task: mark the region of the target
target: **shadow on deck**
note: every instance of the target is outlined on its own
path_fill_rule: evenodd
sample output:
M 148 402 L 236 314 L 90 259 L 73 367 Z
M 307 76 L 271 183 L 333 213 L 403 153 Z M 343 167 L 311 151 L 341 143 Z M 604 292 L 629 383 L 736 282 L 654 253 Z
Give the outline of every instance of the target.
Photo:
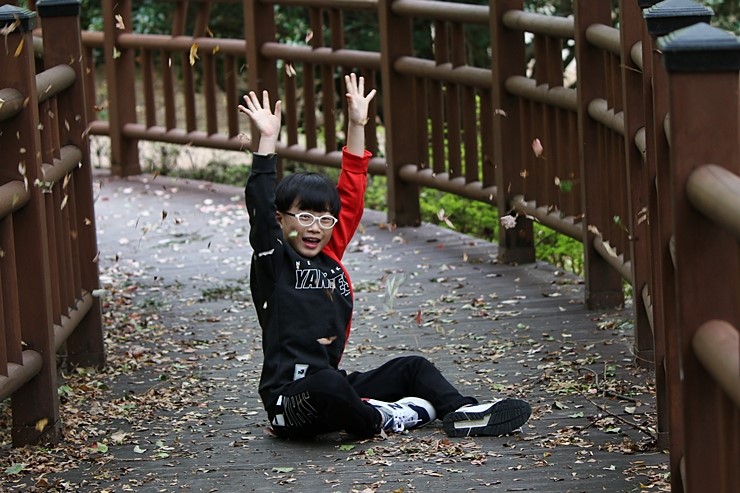
M 666 491 L 667 455 L 654 451 L 655 402 L 652 373 L 636 367 L 630 351 L 632 330 L 621 322 L 631 319 L 630 313 L 587 311 L 580 281 L 545 264 L 514 266 L 496 264 L 496 245 L 433 226 L 388 231 L 383 214 L 366 210 L 362 228 L 345 259 L 356 289 L 355 327 L 342 365 L 347 369 L 369 369 L 398 354 L 422 354 L 432 360 L 463 392 L 486 400 L 503 394 L 529 399 L 535 412 L 521 434 L 508 437 L 448 440 L 437 423 L 405 435 L 359 442 L 337 435 L 306 444 L 281 441 L 266 435 L 266 418 L 256 392 L 261 364 L 260 335 L 250 298 L 247 278 L 251 252 L 247 237 L 248 225 L 241 189 L 159 177 L 124 180 L 101 175 L 97 210 L 109 364 L 105 372 L 65 375 L 63 418 L 66 442 L 53 450 L 2 448 L 7 467 L 0 490 L 16 491 L 259 492 L 537 491 L 541 492 Z

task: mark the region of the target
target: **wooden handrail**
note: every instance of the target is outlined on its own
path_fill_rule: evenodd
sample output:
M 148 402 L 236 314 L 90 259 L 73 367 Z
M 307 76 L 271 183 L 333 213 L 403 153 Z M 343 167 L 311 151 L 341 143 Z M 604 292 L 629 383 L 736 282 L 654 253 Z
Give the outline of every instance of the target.
M 644 70 L 643 59 L 643 45 L 642 41 L 635 43 L 632 47 L 630 51 L 630 55 L 631 59 L 640 70 Z
M 449 174 L 445 173 L 436 173 L 431 169 L 427 168 L 421 169 L 415 164 L 408 164 L 401 167 L 399 171 L 400 177 L 411 183 L 457 194 L 457 195 L 471 199 L 490 203 L 495 202 L 497 190 L 495 186 L 487 187 L 483 187 L 480 181 L 467 182 L 463 177 L 450 178 Z
M 556 231 L 572 238 L 580 241 L 583 236 L 583 226 L 582 222 L 576 222 L 576 218 L 569 216 L 565 217 L 558 211 L 546 206 L 538 207 L 535 201 L 526 202 L 523 196 L 519 195 L 513 198 L 511 202 L 511 208 L 522 215 L 534 217 L 540 223 Z
M 278 43 L 270 42 L 262 45 L 260 52 L 263 56 L 274 59 L 282 59 L 295 62 L 325 64 L 352 67 L 372 69 L 378 69 L 380 66 L 380 53 L 346 49 L 333 50 L 327 47 L 313 48 L 306 46 L 287 45 Z
M 462 23 L 479 24 L 487 24 L 489 21 L 489 6 L 472 5 L 462 3 L 442 2 L 423 0 L 398 0 L 393 2 L 392 9 L 395 14 L 401 15 L 413 18 L 420 18 L 432 20 L 438 20 Z
M 59 351 L 62 346 L 87 314 L 93 306 L 93 296 L 87 292 L 83 292 L 77 301 L 76 306 L 71 310 L 67 316 L 63 316 L 60 324 L 54 324 L 54 340 L 55 350 Z
M 36 83 L 38 98 L 40 103 L 54 97 L 70 87 L 74 84 L 76 76 L 75 72 L 71 67 L 64 65 L 57 65 L 46 70 L 36 75 Z M 0 121 L 9 119 L 16 115 L 23 109 L 26 99 L 22 93 L 15 89 L 9 88 L 4 88 L 0 90 Z
M 739 411 L 740 409 L 740 333 L 737 328 L 722 320 L 710 320 L 701 325 L 697 331 L 692 341 L 692 346 L 698 359 L 732 400 Z
M 42 367 L 42 357 L 38 352 L 31 350 L 26 350 L 22 352 L 22 364 L 10 362 L 7 369 L 7 376 L 0 374 L 0 401 L 8 397 L 39 373 Z
M 36 75 L 36 82 L 38 98 L 40 104 L 58 95 L 69 88 L 75 83 L 76 75 L 74 69 L 67 65 L 58 65 L 45 70 Z
M 9 88 L 0 89 L 0 122 L 11 118 L 20 112 L 23 108 L 24 96 L 18 90 Z
M 554 107 L 575 112 L 578 108 L 576 90 L 559 86 L 550 88 L 548 84 L 543 84 L 537 85 L 536 81 L 530 78 L 522 76 L 514 76 L 508 78 L 505 83 L 505 87 L 510 94 Z
M 42 171 L 44 184 L 48 186 L 62 181 L 65 176 L 74 171 L 79 165 L 82 159 L 82 152 L 77 146 L 67 145 L 60 148 L 60 159 L 56 159 L 53 164 L 46 163 L 42 165 Z
M 151 34 L 144 35 L 138 34 L 129 33 L 125 34 L 121 34 L 118 39 L 118 47 L 130 49 L 137 49 L 162 50 L 172 52 L 188 52 L 194 44 L 197 44 L 200 52 L 212 52 L 216 50 L 225 54 L 238 55 L 243 55 L 245 47 L 245 41 L 241 40 L 220 38 L 183 36 L 175 36 Z
M 23 181 L 17 180 L 13 180 L 0 186 L 0 219 L 5 217 L 24 206 L 30 199 L 30 192 L 27 185 Z
M 344 10 L 373 10 L 377 8 L 378 0 L 262 0 L 265 4 L 289 6 L 302 7 L 325 8 Z
M 596 235 L 593 241 L 593 245 L 596 251 L 620 274 L 623 279 L 631 284 L 633 283 L 633 279 L 630 261 L 624 261 L 624 255 L 614 250 L 600 235 Z
M 461 84 L 468 86 L 483 88 L 489 88 L 492 82 L 490 70 L 467 66 L 453 67 L 451 63 L 438 64 L 431 60 L 424 59 L 405 56 L 407 57 L 401 57 L 395 62 L 394 67 L 401 74 L 442 82 Z
M 572 39 L 575 34 L 575 26 L 573 18 L 558 17 L 521 11 L 513 10 L 506 13 L 503 18 L 504 25 L 510 29 L 517 30 L 564 39 Z
M 693 206 L 699 210 L 704 216 L 721 226 L 740 240 L 740 185 L 740 177 L 723 167 L 711 164 L 707 164 L 698 168 L 689 176 L 686 186 L 687 195 Z
M 600 48 L 612 54 L 616 55 L 620 55 L 620 33 L 618 29 L 602 24 L 595 24 L 588 27 L 586 31 L 586 39 L 597 48 Z
M 624 136 L 625 132 L 623 112 L 615 112 L 613 108 L 610 108 L 608 102 L 602 98 L 596 98 L 588 106 L 588 113 L 593 119 L 621 135 Z

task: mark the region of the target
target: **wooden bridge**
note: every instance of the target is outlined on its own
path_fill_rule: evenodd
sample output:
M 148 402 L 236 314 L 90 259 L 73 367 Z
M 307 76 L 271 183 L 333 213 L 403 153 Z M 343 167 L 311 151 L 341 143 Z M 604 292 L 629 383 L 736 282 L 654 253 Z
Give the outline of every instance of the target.
M 105 367 L 104 331 L 99 292 L 99 254 L 88 138 L 92 133 L 111 137 L 111 174 L 122 177 L 140 175 L 139 141 L 147 140 L 234 150 L 253 145 L 234 107 L 246 89 L 267 89 L 281 97 L 285 110 L 285 135 L 278 152 L 283 160 L 337 168 L 343 133 L 343 99 L 336 82 L 342 73 L 359 70 L 379 91 L 379 101 L 366 132 L 373 155 L 371 173 L 387 177 L 388 214 L 384 221 L 402 231 L 420 226 L 419 192 L 425 186 L 491 204 L 508 227 L 498 228 L 496 256 L 501 263 L 524 266 L 535 261 L 533 225 L 535 221 L 584 243 L 583 305 L 597 313 L 624 305 L 623 283 L 629 285 L 633 362 L 654 369 L 658 448 L 670 449 L 671 490 L 732 492 L 740 490 L 740 336 L 740 254 L 740 121 L 739 98 L 740 42 L 736 36 L 710 26 L 712 11 L 687 0 L 645 1 L 621 0 L 616 19 L 609 0 L 574 1 L 573 16 L 557 17 L 523 11 L 522 0 L 500 0 L 481 5 L 421 0 L 378 0 L 174 1 L 171 35 L 144 35 L 131 32 L 131 0 L 103 0 L 105 32 L 80 32 L 78 1 L 38 0 L 31 11 L 9 5 L 0 6 L 0 22 L 5 46 L 0 49 L 0 308 L 0 397 L 11 397 L 13 444 L 54 443 L 64 439 L 64 415 L 59 413 L 60 355 L 70 367 Z M 242 7 L 244 39 L 219 39 L 208 29 L 210 13 L 223 5 Z M 311 29 L 303 45 L 281 43 L 275 14 L 282 9 L 306 11 Z M 376 51 L 358 51 L 345 36 L 344 23 L 351 15 L 378 26 L 379 44 Z M 490 60 L 479 67 L 466 55 L 471 36 L 490 35 Z M 576 85 L 568 82 L 573 66 L 562 61 L 565 47 L 574 52 Z M 483 298 L 493 292 L 483 278 L 474 283 Z M 102 61 L 106 83 L 95 80 Z

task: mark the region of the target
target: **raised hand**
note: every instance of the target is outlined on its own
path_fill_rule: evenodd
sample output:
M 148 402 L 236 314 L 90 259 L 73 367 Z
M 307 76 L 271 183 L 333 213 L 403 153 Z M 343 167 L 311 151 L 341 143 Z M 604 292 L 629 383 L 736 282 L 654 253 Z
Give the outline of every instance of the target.
M 262 103 L 255 92 L 251 91 L 249 94 L 244 96 L 245 105 L 238 105 L 239 111 L 248 115 L 260 133 L 260 138 L 259 149 L 256 151 L 261 154 L 266 154 L 275 152 L 276 143 L 280 133 L 281 123 L 281 100 L 275 101 L 274 111 L 270 111 L 270 101 L 268 91 L 262 91 Z
M 358 80 L 355 72 L 345 76 L 346 94 L 348 105 L 348 115 L 350 124 L 360 125 L 364 126 L 368 120 L 368 109 L 370 101 L 375 97 L 376 89 L 371 90 L 367 95 L 364 95 L 364 77 L 360 76 Z
M 364 96 L 364 77 L 357 78 L 356 74 L 352 74 L 345 76 L 346 94 L 348 105 L 348 109 L 347 150 L 351 153 L 358 156 L 363 156 L 365 152 L 365 126 L 368 120 L 368 111 L 369 105 L 376 93 L 374 89 Z

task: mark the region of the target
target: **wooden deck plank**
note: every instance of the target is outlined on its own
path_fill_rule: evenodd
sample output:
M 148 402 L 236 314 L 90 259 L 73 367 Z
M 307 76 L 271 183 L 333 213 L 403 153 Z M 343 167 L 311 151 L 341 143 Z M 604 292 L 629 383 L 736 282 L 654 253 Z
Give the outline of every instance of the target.
M 580 281 L 545 264 L 510 266 L 496 263 L 496 245 L 433 226 L 389 231 L 382 214 L 369 210 L 345 260 L 357 291 L 354 330 L 343 361 L 345 369 L 369 369 L 396 355 L 422 354 L 433 361 L 462 391 L 484 400 L 513 394 L 531 401 L 535 413 L 519 435 L 493 438 L 447 440 L 438 422 L 405 435 L 359 442 L 337 434 L 308 443 L 283 442 L 265 434 L 266 419 L 256 391 L 261 361 L 259 329 L 249 295 L 247 278 L 250 254 L 241 190 L 162 178 L 118 180 L 103 176 L 97 207 L 102 277 L 111 293 L 107 296 L 110 366 L 106 372 L 88 377 L 109 388 L 70 398 L 89 420 L 65 430 L 71 442 L 89 447 L 106 442 L 108 452 L 86 454 L 71 467 L 51 470 L 44 482 L 72 485 L 82 491 L 305 492 L 490 491 L 586 492 L 640 491 L 640 483 L 660 492 L 668 457 L 651 449 L 649 436 L 655 415 L 651 373 L 634 365 L 631 350 L 630 311 L 596 312 L 585 309 Z M 6 491 L 31 491 L 39 476 L 30 472 L 2 478 Z M 385 292 L 389 278 L 404 279 L 390 304 Z M 5 445 L 1 451 L 13 462 L 16 454 Z

